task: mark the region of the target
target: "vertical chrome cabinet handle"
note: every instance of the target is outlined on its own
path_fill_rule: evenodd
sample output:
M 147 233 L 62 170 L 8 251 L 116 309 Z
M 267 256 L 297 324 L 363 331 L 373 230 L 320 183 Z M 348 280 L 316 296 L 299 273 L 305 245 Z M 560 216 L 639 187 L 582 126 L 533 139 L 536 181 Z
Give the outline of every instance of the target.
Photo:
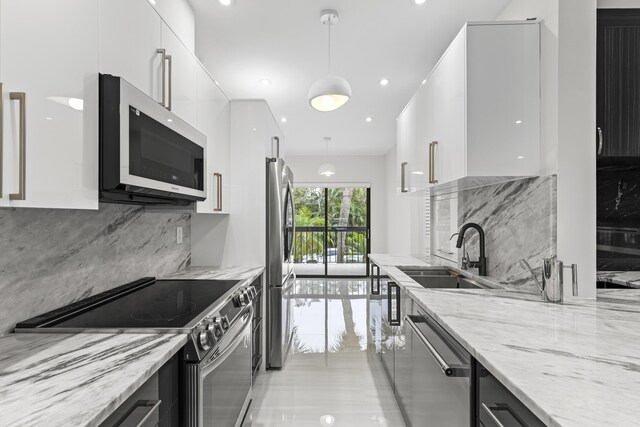
M 401 165 L 401 192 L 405 193 L 409 191 L 407 189 L 406 186 L 406 167 L 408 163 L 406 162 L 402 162 Z
M 431 183 L 432 183 L 432 143 L 429 143 L 428 146 L 428 182 Z
M 431 158 L 431 168 L 430 166 L 432 177 L 432 182 L 430 183 L 436 184 L 439 182 L 436 178 L 436 167 L 435 169 L 436 162 L 436 150 L 438 143 L 438 141 L 433 141 L 431 144 L 431 149 L 432 153 Z
M 400 287 L 396 283 L 390 282 L 388 284 L 388 319 L 389 325 L 394 326 L 400 326 L 400 300 Z M 395 297 L 392 296 L 393 292 L 395 288 Z M 394 308 L 394 302 L 395 304 L 395 311 Z
M 379 295 L 380 293 L 380 269 L 378 265 L 373 263 L 372 267 L 371 278 L 371 295 Z M 375 269 L 377 270 L 377 274 L 374 274 L 373 271 Z M 374 286 L 374 284 L 377 280 L 377 286 Z
M 217 195 L 216 196 L 216 206 L 213 210 L 214 212 L 218 212 L 222 211 L 221 187 L 222 174 L 218 173 L 214 173 L 214 179 L 215 177 Z
M 18 193 L 9 194 L 10 200 L 25 200 L 26 192 L 26 115 L 26 94 L 23 92 L 10 92 L 10 100 L 17 100 L 20 104 L 19 137 L 19 186 Z
M 4 197 L 3 196 L 3 190 L 2 186 L 3 182 L 3 136 L 4 138 L 3 122 L 4 118 L 3 113 L 3 107 L 4 103 L 3 94 L 3 85 L 4 84 L 0 83 L 0 198 Z
M 161 95 L 161 101 L 159 102 L 162 106 L 166 108 L 166 54 L 166 50 L 162 48 L 156 49 L 156 53 L 161 55 L 161 80 L 162 84 Z
M 598 141 L 597 155 L 601 155 L 602 153 L 604 143 L 603 136 L 603 132 L 601 128 L 602 127 L 597 127 Z
M 166 59 L 168 60 L 168 106 L 167 108 L 170 112 L 172 109 L 172 56 L 170 55 L 166 55 Z

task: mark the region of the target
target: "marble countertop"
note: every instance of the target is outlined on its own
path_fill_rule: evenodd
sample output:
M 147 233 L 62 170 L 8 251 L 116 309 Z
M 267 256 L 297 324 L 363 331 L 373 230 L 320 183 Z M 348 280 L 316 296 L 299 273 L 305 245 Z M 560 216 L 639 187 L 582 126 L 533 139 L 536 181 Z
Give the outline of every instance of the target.
M 481 363 L 544 422 L 551 426 L 624 426 L 637 425 L 640 421 L 640 406 L 630 403 L 640 401 L 640 300 L 639 291 L 613 289 L 599 290 L 597 300 L 576 299 L 560 305 L 543 303 L 536 294 L 496 289 L 473 290 L 463 289 L 424 289 L 399 270 L 396 266 L 412 266 L 423 261 L 406 257 L 371 255 L 371 259 L 403 287 L 416 302 L 431 315 Z
M 597 274 L 597 280 L 603 282 L 611 283 L 632 288 L 640 288 L 640 271 L 598 271 Z
M 184 345 L 187 339 L 186 335 L 164 334 L 50 334 L 18 333 L 0 337 L 0 426 L 97 426 L 105 419 Z
M 72 334 L 17 333 L 0 336 L 0 426 L 97 426 L 103 421 L 187 342 L 187 335 L 160 333 L 128 333 L 114 334 L 88 333 Z M 226 268 L 192 267 L 163 278 L 205 280 L 240 280 L 250 283 L 263 273 L 264 267 L 236 267 Z

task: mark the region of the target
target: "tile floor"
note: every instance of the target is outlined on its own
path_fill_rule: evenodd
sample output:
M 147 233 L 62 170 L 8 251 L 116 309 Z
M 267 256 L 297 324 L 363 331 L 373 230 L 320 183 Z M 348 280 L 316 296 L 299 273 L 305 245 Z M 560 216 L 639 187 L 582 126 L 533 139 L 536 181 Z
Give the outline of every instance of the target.
M 253 391 L 254 399 L 244 427 L 283 426 L 336 426 L 378 426 L 405 427 L 390 387 L 379 363 L 368 351 L 367 323 L 368 317 L 367 282 L 362 280 L 299 279 L 296 284 L 294 294 L 293 324 L 296 332 L 291 353 L 284 368 L 279 371 L 268 371 L 258 376 Z

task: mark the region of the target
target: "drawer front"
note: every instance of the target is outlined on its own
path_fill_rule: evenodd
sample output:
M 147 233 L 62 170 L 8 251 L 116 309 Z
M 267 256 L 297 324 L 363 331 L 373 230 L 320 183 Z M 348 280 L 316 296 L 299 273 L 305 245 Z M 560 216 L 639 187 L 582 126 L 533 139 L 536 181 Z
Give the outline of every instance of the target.
M 479 425 L 483 427 L 543 427 L 546 425 L 539 419 L 503 385 L 488 371 L 484 367 L 478 366 L 478 404 L 477 406 Z

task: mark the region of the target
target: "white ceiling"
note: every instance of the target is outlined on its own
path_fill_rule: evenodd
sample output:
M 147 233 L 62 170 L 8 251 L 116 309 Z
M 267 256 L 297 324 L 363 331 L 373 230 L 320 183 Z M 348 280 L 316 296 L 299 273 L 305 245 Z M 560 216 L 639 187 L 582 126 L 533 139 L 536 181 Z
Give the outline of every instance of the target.
M 410 0 L 237 0 L 233 7 L 224 7 L 216 0 L 189 0 L 196 14 L 196 51 L 201 60 L 231 98 L 263 98 L 267 100 L 276 118 L 286 117 L 288 121 L 280 124 L 286 139 L 288 155 L 324 155 L 323 136 L 331 136 L 330 154 L 361 155 L 385 154 L 396 142 L 396 118 L 424 78 L 466 21 L 494 19 L 510 0 L 428 0 L 421 6 Z M 319 21 L 320 11 L 329 8 L 337 9 L 341 21 L 332 28 L 332 72 L 346 78 L 352 86 L 352 98 L 343 108 L 329 113 L 317 112 L 308 105 L 307 94 L 312 83 L 327 74 L 327 29 Z M 379 81 L 383 76 L 391 80 L 387 87 L 380 86 Z M 273 82 L 268 86 L 261 85 L 259 79 L 268 78 Z M 371 123 L 364 122 L 367 116 L 374 118 Z

